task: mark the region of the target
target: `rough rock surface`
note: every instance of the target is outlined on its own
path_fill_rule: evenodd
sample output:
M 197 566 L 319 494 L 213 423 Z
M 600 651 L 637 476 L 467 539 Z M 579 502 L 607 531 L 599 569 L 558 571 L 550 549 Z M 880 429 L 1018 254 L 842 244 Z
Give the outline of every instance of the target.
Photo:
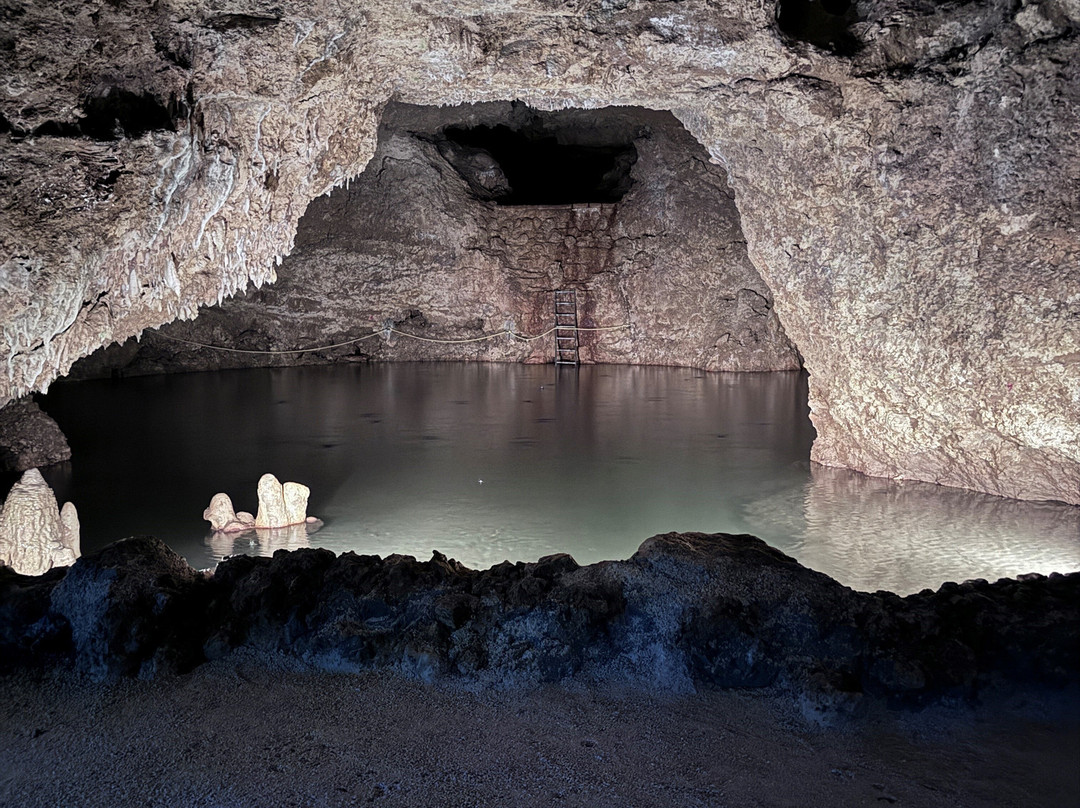
M 641 109 L 573 110 L 541 115 L 519 104 L 495 103 L 447 108 L 388 105 L 371 167 L 350 184 L 312 202 L 299 224 L 295 251 L 281 263 L 277 283 L 203 310 L 193 322 L 171 324 L 138 343 L 134 339 L 84 359 L 72 369 L 73 377 L 328 361 L 453 359 L 552 362 L 555 336 L 529 341 L 506 337 L 507 327 L 520 334 L 541 335 L 553 327 L 553 290 L 574 289 L 578 296 L 578 325 L 616 330 L 579 332 L 580 361 L 693 366 L 711 370 L 758 371 L 799 369 L 799 357 L 778 323 L 769 291 L 750 262 L 727 175 L 671 115 Z M 629 188 L 617 202 L 506 205 L 475 195 L 463 174 L 477 169 L 459 155 L 452 160 L 442 154 L 455 125 L 484 131 L 506 126 L 585 144 L 625 143 L 633 146 L 635 158 L 627 176 Z M 237 353 L 199 349 L 190 342 L 273 352 L 334 344 L 342 347 L 303 353 Z M 398 331 L 347 344 L 389 324 Z M 574 167 L 553 161 L 552 173 L 571 173 Z
M 72 565 L 80 555 L 80 537 L 78 517 L 74 505 L 70 502 L 59 508 L 54 493 L 36 468 L 26 471 L 10 491 L 0 511 L 0 564 L 7 565 L 21 575 L 42 575 L 53 567 Z
M 274 527 L 281 527 L 302 524 L 307 522 L 307 506 L 310 495 L 310 489 L 303 484 L 292 482 L 282 483 L 282 490 L 286 521 L 284 525 L 275 525 Z
M 71 451 L 66 439 L 56 422 L 37 405 L 29 395 L 0 408 L 0 472 L 23 472 L 27 470 L 70 460 Z
M 0 197 L 1 354 L 7 359 L 0 400 L 43 388 L 81 356 L 275 278 L 274 264 L 291 250 L 297 222 L 310 200 L 360 174 L 375 151 L 377 120 L 388 99 L 424 105 L 518 99 L 543 109 L 631 105 L 670 110 L 728 173 L 752 261 L 774 296 L 776 312 L 810 371 L 816 460 L 881 475 L 916 478 L 1016 497 L 1080 502 L 1080 275 L 1077 185 L 1080 180 L 1080 8 L 1074 0 L 931 3 L 926 0 L 866 0 L 841 15 L 807 11 L 801 0 L 649 2 L 645 0 L 509 1 L 499 4 L 284 2 L 221 7 L 181 0 L 156 5 L 8 0 L 0 56 Z
M 1028 681 L 1059 684 L 1076 680 L 1080 665 L 1080 574 L 948 585 L 905 598 L 886 593 L 858 593 L 804 567 L 752 536 L 668 534 L 649 539 L 631 560 L 580 567 L 567 554 L 475 572 L 437 553 L 426 563 L 408 557 L 336 556 L 327 550 L 280 551 L 271 558 L 236 556 L 221 563 L 211 578 L 196 573 L 159 541 L 147 538 L 125 540 L 80 560 L 66 575 L 30 579 L 0 570 L 0 661 L 15 667 L 66 659 L 95 676 L 185 669 L 239 648 L 285 654 L 321 669 L 387 669 L 428 680 L 445 675 L 504 682 L 541 682 L 568 679 L 616 682 L 678 692 L 697 687 L 784 687 L 799 695 L 805 715 L 845 713 L 868 695 L 911 704 L 943 696 L 972 696 L 988 683 Z

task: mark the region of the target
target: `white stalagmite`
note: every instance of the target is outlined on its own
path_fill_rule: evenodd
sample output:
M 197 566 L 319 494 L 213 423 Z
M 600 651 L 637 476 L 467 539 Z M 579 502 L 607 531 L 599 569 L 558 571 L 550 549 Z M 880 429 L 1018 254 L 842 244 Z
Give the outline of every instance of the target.
M 258 485 L 258 511 L 255 522 L 256 528 L 277 528 L 305 522 L 307 501 L 311 491 L 303 484 L 289 482 L 282 485 L 273 474 L 264 474 L 260 479 Z
M 282 485 L 285 510 L 288 525 L 297 525 L 305 522 L 307 518 L 306 510 L 311 490 L 303 484 L 292 482 L 287 482 Z
M 255 526 L 255 519 L 250 513 L 234 511 L 231 499 L 226 493 L 218 493 L 213 496 L 209 505 L 204 511 L 203 518 L 210 522 L 212 529 L 217 532 L 233 533 L 251 529 Z
M 11 490 L 0 512 L 0 562 L 25 575 L 41 575 L 53 567 L 73 564 L 80 554 L 79 521 L 73 503 L 66 503 L 62 512 L 58 507 L 54 493 L 37 469 L 29 469 Z

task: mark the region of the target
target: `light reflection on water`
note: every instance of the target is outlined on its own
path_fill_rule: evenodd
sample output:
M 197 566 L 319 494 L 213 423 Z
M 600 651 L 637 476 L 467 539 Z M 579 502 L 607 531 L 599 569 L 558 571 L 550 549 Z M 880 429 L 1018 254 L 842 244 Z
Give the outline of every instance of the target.
M 805 380 L 797 374 L 711 374 L 683 369 L 611 366 L 569 367 L 473 364 L 398 364 L 236 371 L 56 385 L 44 404 L 69 435 L 77 459 L 48 476 L 61 498 L 75 500 L 83 523 L 83 550 L 138 532 L 158 535 L 200 568 L 234 552 L 261 553 L 310 545 L 382 555 L 398 552 L 426 558 L 436 549 L 473 567 L 567 551 L 583 563 L 630 556 L 649 535 L 670 531 L 753 532 L 804 563 L 856 588 L 910 592 L 948 580 L 1080 569 L 1080 507 L 1011 501 L 924 484 L 896 483 L 810 465 Z M 309 512 L 326 521 L 321 531 L 209 535 L 200 515 L 214 492 L 226 491 L 240 510 L 255 510 L 255 481 L 267 471 L 312 488 Z

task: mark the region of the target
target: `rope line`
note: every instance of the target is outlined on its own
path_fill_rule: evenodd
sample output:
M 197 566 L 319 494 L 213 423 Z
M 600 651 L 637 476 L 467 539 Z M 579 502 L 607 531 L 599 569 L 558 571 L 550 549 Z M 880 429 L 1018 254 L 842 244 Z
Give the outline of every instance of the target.
M 306 348 L 273 350 L 243 349 L 209 344 L 152 331 L 148 334 L 167 340 L 207 349 L 232 353 L 266 355 L 287 355 L 323 351 L 352 345 L 385 334 L 392 333 L 404 337 L 424 342 L 446 344 L 464 344 L 480 342 L 507 336 L 522 342 L 529 342 L 541 339 L 558 330 L 572 330 L 576 332 L 599 332 L 619 330 L 629 328 L 631 323 L 625 323 L 620 325 L 597 327 L 560 326 L 551 328 L 537 335 L 525 335 L 509 329 L 473 338 L 445 339 L 426 337 L 401 331 L 395 328 L 380 329 L 353 339 L 332 344 Z

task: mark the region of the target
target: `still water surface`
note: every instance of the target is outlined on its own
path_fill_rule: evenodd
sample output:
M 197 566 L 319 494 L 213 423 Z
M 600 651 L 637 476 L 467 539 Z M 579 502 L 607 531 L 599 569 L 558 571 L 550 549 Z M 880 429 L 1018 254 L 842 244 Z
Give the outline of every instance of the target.
M 129 534 L 156 534 L 201 569 L 232 553 L 271 554 L 275 549 L 310 546 L 380 555 L 403 552 L 425 560 L 436 549 L 475 568 L 567 551 L 583 563 L 629 557 L 649 535 L 673 531 L 754 533 L 804 563 L 858 589 L 911 592 L 947 581 L 1080 569 L 1080 507 L 1017 502 L 919 483 L 895 483 L 808 464 L 813 431 L 807 416 L 805 378 L 796 373 L 730 374 L 667 368 L 598 366 L 576 368 L 485 364 L 396 364 L 231 371 L 55 385 L 43 404 L 69 436 L 76 459 L 46 474 L 61 500 L 75 501 L 82 521 L 84 551 Z M 303 529 L 212 536 L 200 515 L 215 492 L 229 492 L 237 509 L 255 511 L 258 477 L 267 471 L 311 487 L 310 512 L 326 523 L 309 537 Z

